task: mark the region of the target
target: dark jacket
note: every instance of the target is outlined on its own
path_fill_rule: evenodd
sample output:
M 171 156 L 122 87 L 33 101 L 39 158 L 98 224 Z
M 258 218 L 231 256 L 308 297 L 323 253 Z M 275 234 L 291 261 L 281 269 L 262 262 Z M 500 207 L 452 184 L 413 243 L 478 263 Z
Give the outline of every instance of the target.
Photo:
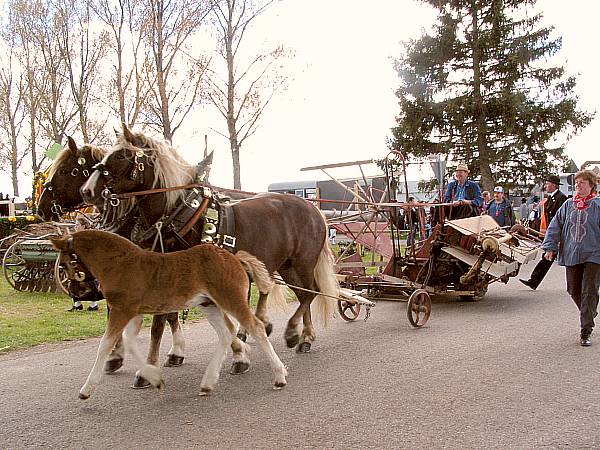
M 544 205 L 544 213 L 546 217 L 546 223 L 549 225 L 558 210 L 567 199 L 567 196 L 558 189 L 553 196 L 548 195 L 546 201 Z
M 486 210 L 487 214 L 494 218 L 500 227 L 508 227 L 514 225 L 516 222 L 513 209 L 507 199 L 503 199 L 499 204 L 494 198 L 487 206 Z

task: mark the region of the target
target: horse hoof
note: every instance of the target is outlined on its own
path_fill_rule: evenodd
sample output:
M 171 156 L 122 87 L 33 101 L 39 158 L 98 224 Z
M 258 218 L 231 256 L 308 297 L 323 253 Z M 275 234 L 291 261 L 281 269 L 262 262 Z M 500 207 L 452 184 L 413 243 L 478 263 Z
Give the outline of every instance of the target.
M 159 391 L 165 388 L 165 385 L 164 380 L 160 379 L 156 386 L 156 387 Z
M 245 334 L 239 333 L 241 334 L 237 334 L 237 338 L 243 342 L 246 342 L 247 338 L 247 335 Z
M 200 396 L 205 396 L 209 394 L 212 390 L 211 388 L 201 388 Z
M 311 344 L 308 342 L 302 342 L 298 347 L 296 351 L 298 352 L 296 353 L 309 353 L 311 349 Z
M 181 366 L 183 362 L 185 356 L 169 355 L 164 365 L 166 367 L 172 367 Z
M 90 396 L 88 395 L 84 395 L 86 394 L 79 393 L 79 399 L 84 400 L 90 399 L 89 398 Z
M 122 358 L 118 358 L 118 359 L 107 360 L 104 366 L 104 373 L 108 374 L 116 372 L 119 368 L 121 368 L 123 364 L 123 360 Z
M 287 385 L 286 384 L 285 382 L 276 382 L 275 384 L 274 382 L 273 389 L 276 390 L 280 390 Z
M 273 326 L 272 323 L 269 323 L 265 325 L 265 331 L 267 336 L 270 336 L 273 330 Z
M 134 379 L 134 382 L 132 386 L 133 389 L 144 389 L 148 388 L 152 386 L 150 382 L 144 378 L 136 375 Z
M 295 336 L 286 337 L 286 343 L 288 347 L 289 348 L 293 348 L 297 345 L 299 341 L 299 336 L 297 335 L 293 335 Z
M 249 371 L 250 364 L 246 362 L 242 362 L 238 361 L 233 363 L 230 370 L 230 374 L 235 375 L 243 374 Z

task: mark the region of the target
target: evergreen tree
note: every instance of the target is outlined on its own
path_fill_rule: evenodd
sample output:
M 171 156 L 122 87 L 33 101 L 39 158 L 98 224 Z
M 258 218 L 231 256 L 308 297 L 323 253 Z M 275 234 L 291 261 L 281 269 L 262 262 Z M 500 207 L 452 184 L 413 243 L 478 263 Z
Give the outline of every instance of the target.
M 421 0 L 437 9 L 439 13 L 433 32 L 406 44 L 404 58 L 394 61 L 401 80 L 397 94 L 401 111 L 393 132 L 391 147 L 407 156 L 420 157 L 437 154 L 449 156 L 453 163 L 466 162 L 471 170 L 471 176 L 481 176 L 481 186 L 489 190 L 496 184 L 529 184 L 561 169 L 566 162 L 564 147 L 569 138 L 577 133 L 591 121 L 593 114 L 577 109 L 578 98 L 575 94 L 576 77 L 567 76 L 563 67 L 548 67 L 548 59 L 561 49 L 561 38 L 552 38 L 553 27 L 541 27 L 541 14 L 529 15 L 536 0 Z

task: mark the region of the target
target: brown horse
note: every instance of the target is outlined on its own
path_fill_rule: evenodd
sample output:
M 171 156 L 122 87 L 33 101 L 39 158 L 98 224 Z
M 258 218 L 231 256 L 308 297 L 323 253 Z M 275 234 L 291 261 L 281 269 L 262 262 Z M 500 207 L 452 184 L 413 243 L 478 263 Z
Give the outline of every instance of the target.
M 93 171 L 92 167 L 99 162 L 106 154 L 108 150 L 88 144 L 78 147 L 73 138 L 67 137 L 67 147 L 60 152 L 49 169 L 48 177 L 38 203 L 38 213 L 43 220 L 61 220 L 62 214 L 68 211 L 72 211 L 85 204 L 93 204 L 102 211 L 107 205 L 107 199 L 101 196 L 97 198 L 84 201 L 80 192 L 80 188 L 87 180 Z M 153 341 L 160 341 L 166 322 L 168 322 L 173 336 L 173 345 L 169 351 L 165 362 L 165 366 L 178 366 L 183 364 L 185 347 L 177 312 L 165 315 L 158 315 L 153 317 L 152 330 L 154 337 Z M 135 223 L 135 198 L 121 203 L 115 211 L 120 220 L 104 224 L 109 226 L 111 231 L 128 238 Z M 122 366 L 124 349 L 120 339 L 108 360 L 104 369 L 108 373 L 114 372 Z M 69 282 L 69 289 L 80 295 L 84 291 L 95 288 L 95 283 L 91 282 L 84 269 L 84 281 Z M 158 346 L 151 346 L 148 355 L 148 363 L 156 365 L 158 361 L 159 351 Z M 140 380 L 134 380 L 134 387 L 142 387 L 146 384 Z M 210 158 L 205 161 L 207 171 L 210 163 Z
M 316 207 L 302 199 L 292 195 L 270 193 L 257 195 L 231 203 L 234 220 L 235 251 L 242 250 L 249 252 L 265 263 L 270 273 L 279 272 L 286 283 L 291 286 L 301 304 L 289 321 L 284 335 L 289 348 L 298 345 L 298 352 L 309 352 L 316 335 L 312 322 L 310 304 L 315 299 L 317 316 L 324 322 L 332 314 L 338 289 L 333 269 L 333 258 L 327 242 L 327 226 L 321 213 Z M 193 169 L 167 142 L 151 138 L 141 133 L 133 133 L 123 124 L 123 133 L 119 135 L 113 149 L 106 155 L 82 188 L 83 197 L 90 200 L 106 189 L 117 195 L 156 188 L 169 188 L 193 183 Z M 173 190 L 137 197 L 137 205 L 146 228 L 150 229 L 166 218 L 184 197 L 186 192 Z M 266 297 L 260 296 L 256 315 L 270 328 L 266 313 Z M 202 233 L 197 231 L 185 237 L 192 244 L 197 244 Z M 193 229 L 201 230 L 204 224 L 200 220 Z M 168 250 L 176 249 L 179 244 L 176 240 Z M 302 332 L 298 329 L 302 318 L 304 326 Z M 317 291 L 326 295 L 317 295 Z
M 141 365 L 139 375 L 150 381 L 152 385 L 160 389 L 164 384 L 159 368 L 145 362 L 136 342 L 143 314 L 162 314 L 179 311 L 194 306 L 201 308 L 218 335 L 219 343 L 200 385 L 202 394 L 210 392 L 216 386 L 227 349 L 236 340 L 237 326 L 232 323 L 230 316 L 246 328 L 268 357 L 274 374 L 273 388 L 278 390 L 285 386 L 287 371 L 268 340 L 263 323 L 257 318 L 247 304 L 246 295 L 249 285 L 247 270 L 263 295 L 268 295 L 272 290 L 274 283 L 264 265 L 249 253 L 241 251 L 234 255 L 214 245 L 200 245 L 184 251 L 162 254 L 141 249 L 127 240 L 115 234 L 96 230 L 83 230 L 68 236 L 51 238 L 56 249 L 61 251 L 61 262 L 66 265 L 69 278 L 76 276 L 69 261 L 78 260 L 99 280 L 111 309 L 106 330 L 100 342 L 95 363 L 85 383 L 79 393 L 79 398 L 88 399 L 100 380 L 103 364 L 122 333 L 125 346 L 132 354 L 137 364 Z M 248 345 L 238 340 L 239 345 Z

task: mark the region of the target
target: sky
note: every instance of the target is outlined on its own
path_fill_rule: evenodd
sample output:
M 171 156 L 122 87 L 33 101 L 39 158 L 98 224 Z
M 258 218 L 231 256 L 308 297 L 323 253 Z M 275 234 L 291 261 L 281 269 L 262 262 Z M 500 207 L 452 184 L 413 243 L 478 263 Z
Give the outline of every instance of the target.
M 274 182 L 327 179 L 326 175 L 318 171 L 299 171 L 303 167 L 384 157 L 387 152 L 386 141 L 394 124 L 398 108 L 394 93 L 398 80 L 390 58 L 401 54 L 401 41 L 418 38 L 433 22 L 435 15 L 430 8 L 413 0 L 375 0 L 371 2 L 344 0 L 285 0 L 277 2 L 261 19 L 260 32 L 254 38 L 270 43 L 280 43 L 295 51 L 292 80 L 288 89 L 276 96 L 262 117 L 258 132 L 246 141 L 241 153 L 241 169 L 242 189 L 257 192 L 266 191 L 269 184 Z M 538 0 L 537 6 L 544 15 L 544 25 L 555 25 L 556 34 L 563 37 L 563 48 L 556 61 L 565 65 L 568 73 L 577 74 L 581 108 L 588 110 L 600 110 L 600 91 L 597 84 L 600 65 L 597 59 L 595 46 L 600 40 L 600 28 L 596 22 L 600 11 L 600 3 L 595 0 Z M 225 124 L 214 118 L 201 118 L 175 136 L 175 145 L 190 163 L 199 162 L 204 148 L 204 135 L 208 135 L 208 145 L 215 153 L 210 180 L 213 184 L 224 187 L 233 187 L 231 159 L 228 142 L 213 130 Z M 588 160 L 600 160 L 596 141 L 600 133 L 600 111 L 598 117 L 578 136 L 572 139 L 567 146 L 566 153 L 579 165 Z M 335 169 L 330 174 L 341 178 L 357 175 L 356 170 Z M 0 191 L 8 192 L 10 185 L 9 175 L 2 173 Z M 423 172 L 412 172 L 412 179 L 429 178 L 431 173 L 425 167 Z M 21 183 L 23 193 L 29 192 L 30 180 L 24 178 Z M 374 165 L 368 173 L 378 172 Z

